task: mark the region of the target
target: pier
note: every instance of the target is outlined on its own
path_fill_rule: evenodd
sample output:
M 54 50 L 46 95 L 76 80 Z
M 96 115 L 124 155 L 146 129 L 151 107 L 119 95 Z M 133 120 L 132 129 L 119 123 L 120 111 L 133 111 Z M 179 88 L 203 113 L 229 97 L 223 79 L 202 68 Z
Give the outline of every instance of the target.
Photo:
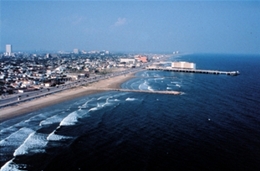
M 222 74 L 233 76 L 239 75 L 239 71 L 223 71 L 213 70 L 209 70 L 193 69 L 186 69 L 178 68 L 162 67 L 148 67 L 145 69 L 150 70 L 157 70 L 166 71 L 177 72 L 194 73 L 209 74 L 213 74 L 217 75 Z

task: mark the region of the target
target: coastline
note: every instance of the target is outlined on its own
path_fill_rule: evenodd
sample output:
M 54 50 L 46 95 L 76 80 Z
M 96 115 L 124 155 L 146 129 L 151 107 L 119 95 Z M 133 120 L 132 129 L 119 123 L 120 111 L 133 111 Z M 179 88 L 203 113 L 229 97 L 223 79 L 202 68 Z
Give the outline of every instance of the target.
M 38 110 L 42 108 L 46 107 L 66 101 L 79 97 L 95 94 L 106 91 L 104 90 L 96 90 L 99 88 L 110 88 L 119 89 L 121 85 L 121 84 L 130 79 L 133 78 L 135 73 L 130 73 L 132 74 L 123 75 L 99 81 L 92 83 L 87 86 L 82 86 L 74 88 L 67 90 L 43 97 L 29 101 L 24 102 L 1 109 L 0 118 L 0 122 L 28 113 Z

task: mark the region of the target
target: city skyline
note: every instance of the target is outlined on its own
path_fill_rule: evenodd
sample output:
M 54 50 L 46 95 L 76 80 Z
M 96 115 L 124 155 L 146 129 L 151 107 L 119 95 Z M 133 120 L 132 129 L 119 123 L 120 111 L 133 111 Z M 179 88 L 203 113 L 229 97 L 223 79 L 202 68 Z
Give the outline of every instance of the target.
M 73 49 L 86 50 L 101 50 L 133 52 L 172 52 L 177 50 L 181 52 L 224 53 L 260 53 L 260 25 L 258 21 L 260 20 L 260 1 L 234 1 L 230 2 L 220 1 L 191 1 L 187 2 L 171 1 L 144 1 L 140 2 L 134 1 L 59 1 L 4 1 L 1 1 L 1 44 L 0 51 L 5 51 L 6 44 L 12 44 L 12 51 L 34 51 L 38 50 L 51 51 L 73 51 Z

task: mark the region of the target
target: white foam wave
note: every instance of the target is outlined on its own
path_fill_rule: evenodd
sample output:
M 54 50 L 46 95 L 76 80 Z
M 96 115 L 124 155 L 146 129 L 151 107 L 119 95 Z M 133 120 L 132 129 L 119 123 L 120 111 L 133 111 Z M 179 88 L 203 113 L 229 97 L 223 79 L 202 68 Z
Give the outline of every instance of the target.
M 103 104 L 102 103 L 102 107 L 108 106 L 112 104 L 108 102 L 107 102 Z
M 138 99 L 135 98 L 127 98 L 126 101 L 134 101 Z
M 139 86 L 138 82 L 133 82 L 130 86 L 131 89 L 136 89 L 135 86 L 136 88 L 138 84 Z M 127 87 L 127 86 L 126 85 L 126 87 Z
M 160 75 L 158 74 L 154 74 L 154 77 L 160 77 Z
M 88 110 L 90 111 L 94 111 L 98 110 L 98 107 L 94 107 L 90 109 Z
M 17 156 L 26 154 L 31 153 L 41 153 L 45 152 L 44 146 L 45 148 L 47 144 L 47 142 L 46 135 L 44 134 L 33 132 L 27 138 L 22 145 L 21 145 L 14 151 L 13 156 Z
M 146 80 L 141 84 L 140 84 L 138 88 L 141 90 L 147 90 L 149 85 L 148 86 L 148 82 Z
M 47 140 L 50 141 L 58 141 L 67 139 L 71 139 L 73 137 L 66 136 L 55 134 L 55 131 L 52 132 L 52 133 L 48 135 Z
M 12 132 L 15 132 L 19 129 L 15 126 L 17 125 L 12 125 L 12 126 L 5 128 L 0 128 L 1 129 L 0 134 L 1 139 L 5 139 L 4 138 L 9 136 Z
M 52 124 L 61 122 L 61 121 L 63 117 L 59 115 L 55 115 L 51 117 L 46 119 L 46 120 L 41 121 L 39 125 L 39 126 L 50 125 Z
M 24 170 L 28 167 L 27 166 L 26 164 L 17 164 L 13 162 L 13 159 L 7 162 L 1 167 L 0 171 L 21 171 L 20 169 Z
M 109 97 L 106 99 L 106 103 L 110 102 L 109 101 L 112 97 L 113 96 Z
M 173 89 L 170 87 L 165 88 L 168 90 Z
M 107 102 L 103 103 L 97 103 L 97 106 L 90 109 L 88 110 L 91 111 L 95 111 L 100 109 L 108 105 L 111 105 L 111 103 Z
M 176 87 L 181 87 L 181 85 L 179 84 L 179 82 L 171 82 L 172 84 L 167 84 L 167 86 L 176 86 Z M 172 84 L 174 84 L 172 85 Z
M 98 100 L 100 100 L 110 98 L 111 96 L 108 97 L 108 95 L 104 96 L 102 96 L 97 99 Z
M 181 85 L 177 84 L 176 85 L 177 87 L 181 87 Z
M 146 72 L 143 72 L 141 76 L 144 77 L 148 77 L 150 75 Z
M 78 107 L 82 109 L 83 108 L 84 109 L 88 107 L 88 103 L 94 100 L 94 98 L 93 98 L 89 100 L 84 103 L 83 105 L 82 105 Z
M 40 122 L 45 119 L 46 119 L 47 113 L 42 113 L 44 114 L 40 114 L 29 118 L 30 119 L 23 120 L 20 122 L 14 124 L 10 124 L 8 125 L 13 125 L 8 127 L 2 128 L 0 128 L 1 129 L 0 134 L 2 140 L 5 136 L 9 136 L 12 133 L 18 131 L 20 128 L 25 127 L 31 127 L 29 128 L 33 129 L 38 127 L 38 123 L 36 122 Z
M 166 79 L 164 78 L 154 78 L 155 81 L 160 80 Z
M 60 126 L 64 126 L 75 125 L 75 124 L 78 120 L 79 117 L 77 112 L 75 111 L 71 113 L 67 116 L 60 122 Z
M 26 128 L 22 128 L 17 131 L 13 133 L 4 139 L 0 141 L 0 148 L 1 146 L 3 147 L 10 146 L 14 146 L 18 147 L 28 136 L 30 134 L 35 131 L 31 130 L 33 129 Z
M 28 119 L 24 121 L 22 121 L 26 123 L 27 121 L 27 123 L 33 121 L 40 121 L 46 118 L 46 115 L 45 115 L 41 113 L 42 114 L 39 114 Z
M 38 114 L 36 113 L 29 114 L 33 117 L 28 118 L 30 119 L 23 120 L 14 124 L 10 123 L 4 127 L 1 127 L 0 125 L 0 133 L 1 139 L 2 139 L 8 136 L 12 133 L 17 131 L 19 129 L 23 127 L 27 127 L 33 129 L 37 129 L 39 125 L 39 123 L 46 119 L 46 118 L 51 116 L 55 113 L 56 113 L 61 110 L 59 108 L 58 110 L 54 110 Z M 9 126 L 10 125 L 12 126 Z M 7 127 L 8 126 L 10 127 Z
M 148 90 L 150 91 L 154 91 L 154 88 L 153 90 L 151 86 L 148 86 Z
M 105 104 L 103 103 L 97 103 L 97 107 L 100 108 Z
M 106 106 L 110 106 L 114 104 L 114 102 L 121 101 L 117 99 L 110 99 L 114 97 L 112 96 L 108 96 L 110 97 L 105 96 L 107 97 L 105 101 L 105 102 L 102 103 L 100 102 L 97 103 L 97 106 L 90 108 L 89 111 L 95 111 L 105 107 Z M 104 100 L 104 97 L 103 98 Z
M 107 101 L 103 104 L 102 103 L 102 107 L 108 106 L 112 105 L 115 100 L 111 99 L 112 98 L 114 97 L 109 97 L 105 100 Z

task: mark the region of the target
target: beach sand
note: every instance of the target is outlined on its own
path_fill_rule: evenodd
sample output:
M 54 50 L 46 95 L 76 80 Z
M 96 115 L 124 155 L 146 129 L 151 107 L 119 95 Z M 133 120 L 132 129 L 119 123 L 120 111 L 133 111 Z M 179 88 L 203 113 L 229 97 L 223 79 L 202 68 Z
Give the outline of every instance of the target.
M 133 72 L 132 74 L 124 75 L 111 78 L 92 83 L 86 86 L 82 86 L 74 88 L 57 93 L 36 99 L 35 99 L 31 101 L 22 102 L 18 104 L 7 107 L 1 109 L 0 116 L 0 122 L 17 116 L 35 111 L 41 109 L 41 108 L 49 106 L 69 100 L 79 97 L 97 93 L 105 91 L 103 90 L 96 90 L 99 88 L 106 88 L 119 89 L 121 84 L 126 81 L 134 77 L 134 76 Z

